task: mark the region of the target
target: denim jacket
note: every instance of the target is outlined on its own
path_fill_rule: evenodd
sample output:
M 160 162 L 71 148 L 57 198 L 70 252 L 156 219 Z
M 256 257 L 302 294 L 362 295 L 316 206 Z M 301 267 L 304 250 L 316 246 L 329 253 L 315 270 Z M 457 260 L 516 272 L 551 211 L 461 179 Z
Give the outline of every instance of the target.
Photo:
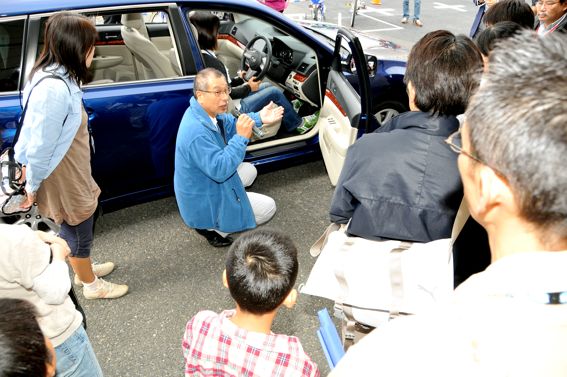
M 52 66 L 43 70 L 37 71 L 32 78 L 25 86 L 22 99 L 24 107 L 29 98 L 28 106 L 19 138 L 15 147 L 15 156 L 18 161 L 26 166 L 26 191 L 32 193 L 37 192 L 43 180 L 47 178 L 59 164 L 67 152 L 81 124 L 82 102 L 82 92 L 78 85 L 67 73 L 65 68 L 61 66 Z M 41 78 L 51 74 L 60 75 L 66 83 L 56 79 L 45 79 L 37 87 L 32 88 Z M 31 87 L 33 90 L 30 97 Z

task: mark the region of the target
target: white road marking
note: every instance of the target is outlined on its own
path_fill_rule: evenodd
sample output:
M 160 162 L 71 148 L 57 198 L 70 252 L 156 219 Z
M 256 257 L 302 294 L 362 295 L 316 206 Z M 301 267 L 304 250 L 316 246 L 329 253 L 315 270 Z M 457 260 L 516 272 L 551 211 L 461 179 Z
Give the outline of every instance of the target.
M 372 11 L 368 9 L 365 10 L 359 10 L 357 13 L 357 17 L 360 16 L 368 18 L 380 23 L 381 23 L 386 25 L 390 27 L 383 28 L 371 29 L 357 29 L 363 32 L 375 32 L 384 31 L 397 30 L 401 30 L 404 28 L 403 27 L 388 22 L 368 15 L 367 13 L 372 13 Z M 356 26 L 356 22 L 355 20 L 355 24 Z
M 438 9 L 448 9 L 460 12 L 467 12 L 464 5 L 450 5 L 438 2 L 434 2 L 433 8 Z
M 396 12 L 397 11 L 393 8 L 368 8 L 364 10 L 359 10 L 357 14 L 372 13 L 377 13 L 382 16 L 391 17 L 395 16 L 394 12 Z

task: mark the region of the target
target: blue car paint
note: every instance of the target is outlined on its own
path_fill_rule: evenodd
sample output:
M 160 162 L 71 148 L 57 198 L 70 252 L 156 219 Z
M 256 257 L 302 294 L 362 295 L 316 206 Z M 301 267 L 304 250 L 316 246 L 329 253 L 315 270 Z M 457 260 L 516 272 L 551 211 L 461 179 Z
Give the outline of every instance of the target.
M 93 174 L 102 189 L 101 203 L 106 211 L 122 208 L 130 205 L 163 197 L 172 193 L 173 156 L 177 128 L 193 91 L 193 76 L 185 76 L 166 81 L 117 83 L 111 86 L 84 87 L 84 102 L 94 135 L 96 152 L 92 160 Z M 254 0 L 212 0 L 208 1 L 177 1 L 177 9 L 181 16 L 185 33 L 189 40 L 186 44 L 197 68 L 204 68 L 199 49 L 184 15 L 187 10 L 201 8 L 224 10 L 263 15 L 263 19 L 307 44 L 314 46 L 320 61 L 331 61 L 332 47 L 322 42 L 314 35 L 301 26 L 296 25 L 280 14 Z M 60 10 L 88 9 L 161 3 L 154 0 L 141 0 L 87 1 L 63 0 L 48 2 L 41 0 L 25 0 L 17 2 L 3 2 L 0 17 L 47 13 Z M 295 163 L 300 163 L 321 157 L 317 136 L 308 140 L 254 152 L 247 153 L 245 160 L 254 163 L 261 172 Z M 17 117 L 21 111 L 20 93 L 0 93 L 0 134 L 3 148 L 10 144 L 15 131 Z M 381 76 L 387 75 L 387 66 L 379 72 Z M 388 84 L 383 83 L 378 89 L 388 88 Z

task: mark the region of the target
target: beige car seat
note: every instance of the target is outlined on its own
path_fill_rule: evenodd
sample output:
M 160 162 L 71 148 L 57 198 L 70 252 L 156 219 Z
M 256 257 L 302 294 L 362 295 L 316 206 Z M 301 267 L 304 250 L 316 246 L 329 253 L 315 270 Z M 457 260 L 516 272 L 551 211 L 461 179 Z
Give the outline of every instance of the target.
M 121 31 L 122 37 L 126 46 L 137 60 L 144 67 L 146 79 L 157 78 L 176 77 L 178 75 L 172 66 L 170 59 L 163 55 L 155 45 L 151 42 L 141 13 L 130 13 L 128 14 L 123 14 L 121 20 L 122 26 Z

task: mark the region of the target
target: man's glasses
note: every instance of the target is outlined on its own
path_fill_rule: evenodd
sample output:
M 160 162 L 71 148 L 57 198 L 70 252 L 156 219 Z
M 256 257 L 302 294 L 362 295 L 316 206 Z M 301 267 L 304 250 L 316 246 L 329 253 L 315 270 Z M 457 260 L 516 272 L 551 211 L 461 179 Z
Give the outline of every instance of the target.
M 473 154 L 464 150 L 462 146 L 462 140 L 461 131 L 460 129 L 450 135 L 444 142 L 449 145 L 452 150 L 458 154 L 462 154 L 472 159 L 477 162 L 486 166 L 493 170 L 498 176 L 505 180 L 506 180 L 506 176 L 500 171 L 484 162 L 480 158 Z
M 458 154 L 462 154 L 482 164 L 487 165 L 476 156 L 464 150 L 462 146 L 462 140 L 461 133 L 460 129 L 450 135 L 445 141 L 446 145 L 447 143 L 453 151 Z
M 231 88 L 230 86 L 223 90 L 211 91 L 203 90 L 199 90 L 199 91 L 207 93 L 211 93 L 215 95 L 217 97 L 221 97 L 223 94 L 228 96 L 231 92 Z

